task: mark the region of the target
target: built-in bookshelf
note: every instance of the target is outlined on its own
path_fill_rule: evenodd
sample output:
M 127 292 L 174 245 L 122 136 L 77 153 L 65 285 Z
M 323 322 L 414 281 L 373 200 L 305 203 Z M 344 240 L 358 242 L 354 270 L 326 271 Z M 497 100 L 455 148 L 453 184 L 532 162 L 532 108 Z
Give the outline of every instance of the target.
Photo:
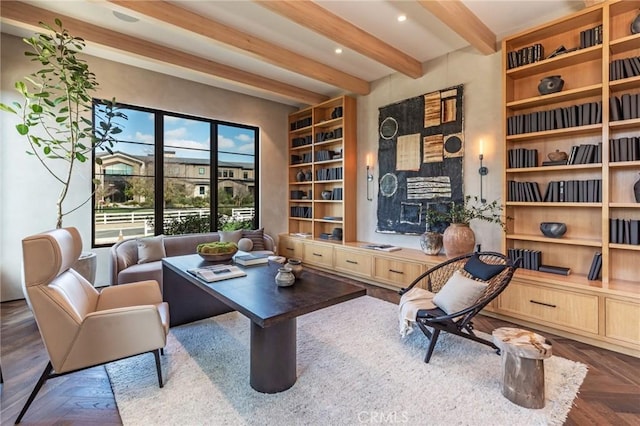
M 637 355 L 640 343 L 640 285 L 634 264 L 640 259 L 639 235 L 640 205 L 634 198 L 633 186 L 640 176 L 640 34 L 631 34 L 631 23 L 640 12 L 640 1 L 606 1 L 569 16 L 503 39 L 503 66 L 505 153 L 505 187 L 506 213 L 510 218 L 503 246 L 504 252 L 530 256 L 527 270 L 517 271 L 512 284 L 494 306 L 495 312 L 563 331 L 567 334 L 632 349 Z M 541 96 L 537 89 L 541 79 L 559 75 L 565 83 L 561 91 Z M 539 229 L 540 222 L 564 222 L 567 227 L 566 233 L 557 239 L 544 236 Z M 576 309 L 590 320 L 579 319 Z
M 289 116 L 289 209 L 288 213 L 289 233 L 312 238 L 343 242 L 356 240 L 355 168 L 356 148 L 356 102 L 352 97 L 342 96 L 296 112 Z

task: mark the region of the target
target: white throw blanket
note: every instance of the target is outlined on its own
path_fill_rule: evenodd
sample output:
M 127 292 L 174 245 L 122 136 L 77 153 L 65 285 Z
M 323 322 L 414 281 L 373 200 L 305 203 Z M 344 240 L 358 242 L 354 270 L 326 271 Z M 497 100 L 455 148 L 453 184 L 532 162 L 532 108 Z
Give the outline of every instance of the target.
M 405 337 L 413 332 L 416 317 L 418 309 L 432 309 L 436 307 L 433 303 L 433 299 L 435 294 L 421 288 L 415 287 L 402 295 L 399 305 L 399 329 L 401 337 Z

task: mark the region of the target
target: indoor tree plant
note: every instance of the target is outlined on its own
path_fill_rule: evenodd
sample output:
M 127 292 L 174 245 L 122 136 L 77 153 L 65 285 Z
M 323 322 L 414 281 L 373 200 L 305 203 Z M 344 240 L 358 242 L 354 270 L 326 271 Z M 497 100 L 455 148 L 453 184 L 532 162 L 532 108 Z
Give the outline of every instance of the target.
M 16 115 L 19 120 L 16 129 L 20 136 L 24 136 L 28 144 L 27 153 L 34 156 L 59 187 L 59 193 L 56 203 L 56 228 L 62 228 L 63 218 L 91 200 L 91 195 L 78 205 L 67 207 L 66 203 L 72 177 L 77 164 L 86 162 L 98 147 L 110 152 L 115 140 L 114 136 L 123 131 L 117 122 L 127 119 L 125 115 L 117 110 L 115 99 L 94 105 L 92 95 L 99 87 L 95 74 L 90 71 L 87 62 L 78 56 L 85 47 L 84 40 L 69 34 L 59 19 L 55 19 L 55 27 L 40 22 L 41 27 L 48 31 L 23 40 L 31 48 L 24 53 L 29 58 L 40 65 L 39 69 L 15 83 L 15 87 L 22 97 L 22 102 L 14 102 L 9 105 L 0 102 L 0 110 Z M 96 157 L 95 162 L 100 163 L 100 159 Z
M 427 222 L 430 224 L 446 222 L 450 225 L 443 232 L 443 244 L 447 257 L 453 257 L 473 251 L 475 244 L 475 234 L 469 225 L 472 220 L 480 220 L 492 223 L 499 224 L 504 231 L 506 228 L 506 220 L 509 218 L 503 216 L 503 206 L 496 200 L 490 203 L 482 203 L 477 196 L 474 197 L 467 195 L 461 203 L 453 203 L 449 209 L 445 211 L 432 210 L 427 213 Z

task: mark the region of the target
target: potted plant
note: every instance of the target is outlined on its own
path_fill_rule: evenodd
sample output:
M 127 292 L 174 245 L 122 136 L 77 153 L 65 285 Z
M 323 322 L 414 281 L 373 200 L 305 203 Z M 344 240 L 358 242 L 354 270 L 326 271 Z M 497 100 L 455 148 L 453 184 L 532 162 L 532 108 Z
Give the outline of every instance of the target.
M 472 220 L 480 220 L 498 224 L 505 230 L 507 217 L 503 217 L 503 206 L 496 200 L 490 203 L 481 203 L 478 197 L 465 196 L 463 203 L 453 203 L 449 209 L 445 211 L 439 211 L 435 210 L 428 212 L 427 221 L 432 223 L 441 222 L 445 222 L 450 225 L 444 230 L 443 237 L 443 244 L 446 255 L 450 258 L 467 253 L 472 252 L 475 245 L 475 234 L 469 225 Z
M 44 169 L 52 176 L 52 180 L 60 188 L 56 204 L 56 228 L 61 228 L 64 216 L 76 210 L 92 199 L 91 195 L 78 205 L 68 207 L 66 203 L 74 170 L 78 163 L 84 163 L 91 157 L 94 150 L 100 148 L 110 152 L 115 141 L 114 136 L 123 131 L 117 122 L 126 119 L 125 115 L 117 110 L 114 100 L 103 103 L 94 109 L 92 94 L 98 87 L 95 74 L 90 71 L 87 62 L 78 56 L 85 47 L 84 40 L 69 34 L 59 19 L 55 19 L 55 28 L 41 22 L 40 24 L 48 33 L 38 33 L 24 40 L 31 48 L 24 53 L 32 61 L 40 64 L 40 68 L 15 84 L 16 90 L 22 95 L 23 101 L 9 105 L 0 103 L 0 110 L 16 115 L 20 119 L 15 129 L 28 143 L 27 154 L 35 156 Z M 65 163 L 64 167 L 52 163 Z M 96 123 L 94 131 L 92 115 Z M 95 162 L 100 163 L 100 159 L 96 157 Z

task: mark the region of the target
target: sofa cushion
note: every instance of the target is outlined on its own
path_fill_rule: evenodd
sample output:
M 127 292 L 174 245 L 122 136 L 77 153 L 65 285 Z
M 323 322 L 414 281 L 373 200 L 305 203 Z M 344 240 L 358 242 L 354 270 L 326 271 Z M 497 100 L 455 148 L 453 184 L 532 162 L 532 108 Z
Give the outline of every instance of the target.
M 159 283 L 162 291 L 162 265 L 161 261 L 155 261 L 146 263 L 133 265 L 119 272 L 117 280 L 118 284 L 122 284 L 140 281 L 151 280 L 155 280 Z
M 167 257 L 186 255 L 196 253 L 198 244 L 219 241 L 219 236 L 217 232 L 211 232 L 209 233 L 188 234 L 182 235 L 166 236 L 164 240 L 165 249 Z
M 470 258 L 468 260 L 464 266 L 464 270 L 471 274 L 475 278 L 485 281 L 489 280 L 501 272 L 506 268 L 506 265 L 496 264 L 489 264 L 482 261 L 477 253 Z
M 242 230 L 242 238 L 247 238 L 252 240 L 253 246 L 252 250 L 257 251 L 262 251 L 266 249 L 264 242 L 264 227 L 256 230 Z
M 146 263 L 160 260 L 166 256 L 163 242 L 164 236 L 159 234 L 158 236 L 152 237 L 141 238 L 137 240 L 138 256 L 138 264 Z
M 242 251 L 249 252 L 252 250 L 253 246 L 253 242 L 251 239 L 247 238 L 242 238 L 237 242 L 238 249 Z
M 242 230 L 236 230 L 234 231 L 219 231 L 220 237 L 220 241 L 223 242 L 232 242 L 236 244 L 237 245 L 239 241 L 243 236 L 242 234 L 243 234 Z

